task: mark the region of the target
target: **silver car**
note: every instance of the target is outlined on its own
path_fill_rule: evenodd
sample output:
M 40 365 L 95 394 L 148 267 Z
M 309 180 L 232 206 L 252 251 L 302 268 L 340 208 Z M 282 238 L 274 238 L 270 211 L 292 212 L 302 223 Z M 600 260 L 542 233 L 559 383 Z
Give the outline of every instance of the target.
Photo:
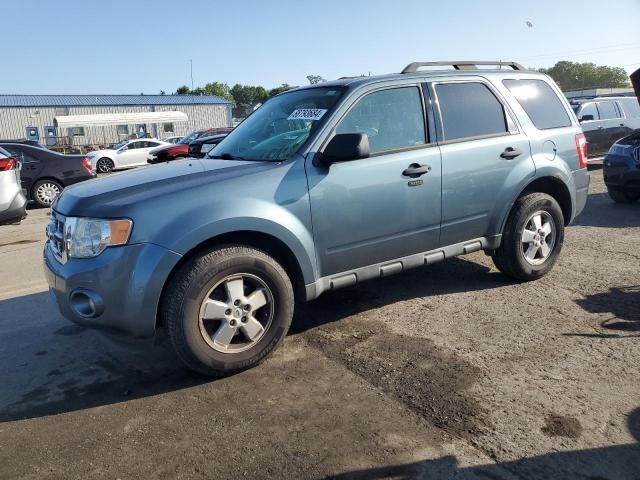
M 5 150 L 0 147 L 0 225 L 19 222 L 24 218 L 27 204 L 27 200 L 21 188 L 19 161 Z

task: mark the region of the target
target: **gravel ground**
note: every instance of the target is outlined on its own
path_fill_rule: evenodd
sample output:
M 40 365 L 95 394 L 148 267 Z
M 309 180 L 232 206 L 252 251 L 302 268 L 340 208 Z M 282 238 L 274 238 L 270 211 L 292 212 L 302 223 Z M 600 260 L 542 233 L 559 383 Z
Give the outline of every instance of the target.
M 640 255 L 635 247 L 640 237 L 640 205 L 615 205 L 606 195 L 600 171 L 595 170 L 587 209 L 567 232 L 561 260 L 549 275 L 534 283 L 516 284 L 501 275 L 482 252 L 325 295 L 309 305 L 280 349 L 259 368 L 213 382 L 188 372 L 165 345 L 128 348 L 111 344 L 99 334 L 73 326 L 60 317 L 49 300 L 41 272 L 41 252 L 46 211 L 34 209 L 23 225 L 0 228 L 0 478 L 17 478 L 319 478 L 362 479 L 403 478 L 640 479 Z

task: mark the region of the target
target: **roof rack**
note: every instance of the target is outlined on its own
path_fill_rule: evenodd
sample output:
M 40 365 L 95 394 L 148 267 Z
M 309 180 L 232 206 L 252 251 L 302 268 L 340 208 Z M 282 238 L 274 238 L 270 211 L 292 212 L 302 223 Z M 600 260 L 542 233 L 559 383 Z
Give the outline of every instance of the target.
M 477 70 L 479 65 L 489 65 L 498 66 L 501 68 L 504 66 L 512 68 L 514 70 L 526 70 L 526 68 L 516 62 L 510 61 L 440 61 L 436 62 L 415 62 L 411 63 L 404 68 L 401 73 L 403 74 L 410 73 L 415 73 L 420 67 L 435 66 L 451 66 L 456 70 Z

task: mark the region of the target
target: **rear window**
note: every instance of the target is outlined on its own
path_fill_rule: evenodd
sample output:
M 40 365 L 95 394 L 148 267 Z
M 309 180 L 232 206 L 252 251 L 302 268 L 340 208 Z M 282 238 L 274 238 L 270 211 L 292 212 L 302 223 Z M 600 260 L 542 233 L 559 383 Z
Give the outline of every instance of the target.
M 487 87 L 481 83 L 470 82 L 466 83 L 436 84 L 436 91 L 442 118 L 444 140 L 448 141 L 465 138 L 504 134 L 508 132 L 504 109 L 501 103 Z
M 598 102 L 598 109 L 600 116 L 600 120 L 619 118 L 619 116 L 615 104 L 609 101 L 607 102 Z
M 571 120 L 563 104 L 555 92 L 548 83 L 542 80 L 522 80 L 509 79 L 503 80 L 503 84 L 508 88 L 528 115 L 535 127 L 540 130 L 566 127 L 571 125 Z

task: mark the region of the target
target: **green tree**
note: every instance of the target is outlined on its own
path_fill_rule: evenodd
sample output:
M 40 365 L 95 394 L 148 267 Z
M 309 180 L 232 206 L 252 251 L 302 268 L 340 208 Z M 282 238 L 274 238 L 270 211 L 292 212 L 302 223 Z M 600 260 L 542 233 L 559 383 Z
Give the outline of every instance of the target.
M 553 67 L 546 69 L 542 67 L 539 71 L 552 77 L 560 86 L 564 91 L 591 88 L 617 88 L 624 87 L 629 85 L 629 79 L 626 72 L 623 68 L 619 67 L 598 66 L 593 63 L 578 63 L 567 61 L 559 61 Z
M 272 89 L 268 91 L 269 98 L 284 92 L 298 87 L 287 84 L 285 83 L 278 87 Z
M 312 85 L 327 81 L 321 76 L 317 75 L 310 75 L 306 76 L 307 79 L 311 85 Z
M 267 90 L 263 87 L 259 86 L 253 86 L 236 84 L 231 88 L 230 93 L 234 100 L 236 107 L 237 116 L 245 116 L 249 114 L 255 105 L 262 103 L 269 97 Z
M 186 95 L 190 93 L 190 89 L 188 86 L 184 85 L 179 87 L 176 89 L 176 94 L 181 95 Z

